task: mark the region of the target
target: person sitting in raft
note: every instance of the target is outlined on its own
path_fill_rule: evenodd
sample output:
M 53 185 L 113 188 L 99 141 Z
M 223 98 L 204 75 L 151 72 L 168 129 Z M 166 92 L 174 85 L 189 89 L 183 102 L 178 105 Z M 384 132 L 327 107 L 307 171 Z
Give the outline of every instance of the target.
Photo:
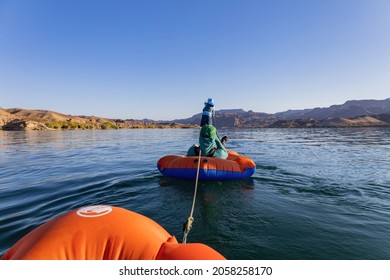
M 215 104 L 213 99 L 212 98 L 208 98 L 208 100 L 204 103 L 204 107 L 202 111 L 202 116 L 200 124 L 201 128 L 202 127 L 206 125 L 216 125 L 212 122 L 214 122 L 215 114 Z M 225 134 L 220 140 L 224 146 L 227 141 L 228 137 Z M 217 134 L 217 136 L 219 140 L 219 136 Z
M 208 100 L 204 103 L 204 107 L 202 111 L 202 116 L 200 124 L 201 128 L 202 127 L 205 125 L 213 125 L 213 119 L 215 112 L 215 110 L 214 105 L 215 107 L 214 101 L 212 98 L 208 98 Z
M 213 157 L 225 159 L 228 157 L 228 153 L 224 146 L 221 142 L 217 136 L 216 128 L 210 125 L 206 125 L 201 128 L 199 139 L 199 145 L 194 145 L 187 151 L 187 156 L 195 156 L 199 155 L 199 149 L 201 152 L 201 156 Z

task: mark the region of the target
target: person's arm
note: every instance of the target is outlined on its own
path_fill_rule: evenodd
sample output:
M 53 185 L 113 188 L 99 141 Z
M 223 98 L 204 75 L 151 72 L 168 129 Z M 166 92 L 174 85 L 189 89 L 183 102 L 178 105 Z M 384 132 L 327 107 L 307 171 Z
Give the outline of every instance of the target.
M 218 138 L 218 136 L 215 140 L 215 143 L 218 149 L 221 149 L 225 151 L 226 153 L 227 151 L 225 147 L 224 147 Z

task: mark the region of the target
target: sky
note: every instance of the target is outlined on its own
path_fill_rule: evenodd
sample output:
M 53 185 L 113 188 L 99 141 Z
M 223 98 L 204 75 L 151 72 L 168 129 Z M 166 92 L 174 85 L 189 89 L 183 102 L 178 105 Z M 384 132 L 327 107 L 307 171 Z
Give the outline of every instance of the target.
M 91 115 L 110 118 L 169 120 L 190 117 L 201 112 L 205 101 L 210 97 L 215 101 L 216 109 L 241 109 L 267 113 L 274 113 L 294 109 L 304 109 L 342 104 L 348 100 L 373 99 L 385 99 L 390 97 L 390 1 L 386 0 L 140 0 L 33 0 L 0 0 L 0 107 L 49 110 L 72 115 Z

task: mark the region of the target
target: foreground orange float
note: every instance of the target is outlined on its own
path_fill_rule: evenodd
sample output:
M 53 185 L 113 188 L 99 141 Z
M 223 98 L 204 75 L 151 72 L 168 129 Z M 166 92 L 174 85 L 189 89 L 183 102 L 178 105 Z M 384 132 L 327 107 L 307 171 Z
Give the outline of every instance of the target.
M 154 221 L 142 215 L 117 207 L 102 205 L 85 207 L 63 214 L 40 226 L 19 240 L 1 259 L 48 260 L 218 260 L 225 259 L 221 254 L 208 246 L 200 243 L 179 244 L 174 236 L 170 235 L 167 231 Z

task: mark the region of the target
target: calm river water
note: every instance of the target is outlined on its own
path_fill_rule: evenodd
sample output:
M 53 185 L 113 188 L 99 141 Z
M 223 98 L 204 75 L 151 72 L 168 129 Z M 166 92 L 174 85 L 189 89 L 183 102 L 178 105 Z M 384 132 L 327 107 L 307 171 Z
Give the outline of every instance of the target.
M 204 243 L 212 247 L 229 259 L 268 260 L 355 259 L 390 259 L 390 128 L 346 128 L 340 129 L 284 129 L 220 130 L 218 134 L 230 136 L 226 147 L 252 158 L 257 164 L 255 174 L 249 180 L 200 182 L 195 207 L 193 226 L 186 241 Z M 180 241 L 183 235 L 182 226 L 190 213 L 195 182 L 168 178 L 161 175 L 156 166 L 158 159 L 168 154 L 184 154 L 193 143 L 197 142 L 198 129 L 143 129 L 137 130 L 48 131 L 14 132 L 0 131 L 0 256 L 6 252 L 17 240 L 44 222 L 60 214 L 82 206 L 101 204 L 119 206 L 147 216 L 157 222 Z

